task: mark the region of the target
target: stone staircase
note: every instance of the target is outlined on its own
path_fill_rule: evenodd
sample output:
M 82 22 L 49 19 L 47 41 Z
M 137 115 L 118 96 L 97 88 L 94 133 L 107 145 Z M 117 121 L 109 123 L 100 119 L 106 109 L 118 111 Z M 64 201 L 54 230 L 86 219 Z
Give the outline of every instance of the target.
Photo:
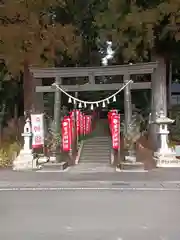
M 114 168 L 110 166 L 111 150 L 111 140 L 108 133 L 107 128 L 107 121 L 105 120 L 101 120 L 97 122 L 96 130 L 95 128 L 93 136 L 88 139 L 84 140 L 84 144 L 81 153 L 80 159 L 78 165 L 72 167 L 69 171 L 75 173 L 80 172 L 84 173 L 88 172 L 92 173 L 93 172 L 114 172 L 115 170 Z
M 110 164 L 111 146 L 110 138 L 107 136 L 96 136 L 98 137 L 94 137 L 87 140 L 85 140 L 84 145 L 82 150 L 80 159 L 80 163 L 99 163 Z

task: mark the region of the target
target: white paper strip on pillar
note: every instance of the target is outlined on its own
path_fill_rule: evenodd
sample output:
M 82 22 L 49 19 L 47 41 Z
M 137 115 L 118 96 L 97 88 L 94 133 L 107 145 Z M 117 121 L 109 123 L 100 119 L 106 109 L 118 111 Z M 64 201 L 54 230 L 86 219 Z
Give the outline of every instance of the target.
M 93 104 L 91 104 L 91 110 L 95 109 L 94 108 Z
M 72 100 L 69 96 L 68 103 L 72 103 Z
M 103 102 L 102 107 L 105 108 L 106 107 L 105 102 Z
M 80 108 L 82 108 L 82 103 L 80 102 L 78 106 Z
M 113 101 L 114 102 L 116 102 L 116 96 L 114 94 Z

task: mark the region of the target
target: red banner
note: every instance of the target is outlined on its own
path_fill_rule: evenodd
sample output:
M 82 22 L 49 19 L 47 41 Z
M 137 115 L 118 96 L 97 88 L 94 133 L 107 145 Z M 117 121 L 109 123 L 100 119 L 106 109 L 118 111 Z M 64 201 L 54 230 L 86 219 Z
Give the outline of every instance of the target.
M 84 114 L 80 112 L 80 135 L 83 135 L 84 133 Z
M 31 118 L 32 134 L 33 134 L 32 139 L 32 145 L 33 149 L 35 149 L 42 148 L 44 145 L 44 115 L 42 114 L 31 114 Z
M 118 150 L 120 147 L 120 115 L 118 114 L 113 115 L 115 114 L 113 114 L 111 118 L 111 125 L 112 141 L 112 148 Z
M 75 118 L 75 113 L 76 115 L 76 126 L 78 136 L 80 133 L 80 117 L 81 113 L 80 110 L 72 110 L 74 111 L 70 112 L 70 116 L 73 122 Z
M 83 134 L 86 135 L 86 115 L 83 115 Z
M 79 136 L 80 132 L 80 111 L 78 110 L 76 110 L 76 123 L 77 133 Z
M 85 133 L 86 135 L 91 133 L 92 129 L 92 116 L 88 115 L 85 115 Z
M 74 111 L 70 112 L 70 116 L 72 123 L 74 120 L 74 116 L 76 111 L 76 122 L 77 134 L 80 135 L 86 135 L 91 133 L 92 129 L 92 116 L 90 115 L 85 115 L 79 110 L 72 110 Z
M 112 116 L 116 115 L 118 111 L 116 110 L 110 110 L 112 111 L 108 112 L 108 119 L 110 131 L 111 133 L 112 125 Z
M 71 117 L 65 117 L 62 122 L 62 145 L 63 151 L 69 151 L 71 150 L 72 136 L 72 122 L 70 118 Z
M 73 112 L 70 112 L 69 115 L 71 122 L 71 129 L 72 141 L 74 141 L 74 136 L 75 138 L 73 130 L 74 124 L 74 118 L 73 114 L 74 116 Z

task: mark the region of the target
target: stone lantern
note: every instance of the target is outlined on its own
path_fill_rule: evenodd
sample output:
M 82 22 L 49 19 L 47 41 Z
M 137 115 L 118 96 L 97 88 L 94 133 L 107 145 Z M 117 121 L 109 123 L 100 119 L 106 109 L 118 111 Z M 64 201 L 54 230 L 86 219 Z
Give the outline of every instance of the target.
M 173 123 L 175 121 L 165 116 L 164 112 L 161 110 L 158 117 L 156 119 L 153 123 L 157 125 L 158 125 L 158 133 L 157 131 L 158 137 L 158 142 L 159 146 L 157 150 L 154 154 L 154 159 L 156 162 L 156 166 L 159 167 L 180 167 L 180 161 L 176 158 L 176 154 L 173 148 L 170 148 L 168 145 L 169 141 L 168 137 L 169 133 L 168 129 L 168 125 Z
M 13 165 L 13 170 L 27 170 L 40 169 L 41 167 L 42 166 L 37 166 L 37 160 L 35 159 L 34 158 L 32 149 L 31 144 L 32 136 L 32 132 L 31 127 L 30 120 L 31 119 L 27 118 L 24 127 L 24 133 L 23 131 L 22 136 L 24 139 L 24 144 L 22 149 L 16 159 L 14 160 Z

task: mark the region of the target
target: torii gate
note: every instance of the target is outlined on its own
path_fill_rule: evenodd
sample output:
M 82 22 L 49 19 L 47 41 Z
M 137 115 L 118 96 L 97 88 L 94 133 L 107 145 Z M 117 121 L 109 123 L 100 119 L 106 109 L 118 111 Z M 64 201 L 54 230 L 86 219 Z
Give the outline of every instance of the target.
M 155 113 L 160 111 L 161 108 L 167 114 L 167 107 L 166 90 L 160 82 L 166 81 L 166 71 L 164 63 L 160 62 L 155 62 L 141 63 L 129 65 L 102 66 L 96 67 L 74 67 L 52 68 L 41 68 L 31 67 L 29 72 L 33 75 L 34 81 L 34 87 L 32 93 L 32 107 L 34 107 L 36 111 L 40 110 L 39 107 L 39 103 L 43 104 L 42 103 L 43 99 L 38 97 L 38 101 L 35 101 L 37 94 L 41 94 L 47 92 L 55 92 L 54 115 L 54 119 L 56 127 L 56 132 L 59 133 L 60 129 L 59 121 L 61 112 L 61 92 L 56 88 L 52 88 L 52 86 L 42 86 L 42 79 L 54 78 L 57 85 L 62 85 L 62 78 L 67 78 L 76 77 L 77 81 L 76 85 L 63 85 L 63 89 L 70 92 L 93 91 L 102 91 L 117 90 L 121 88 L 123 84 L 128 82 L 132 75 L 139 74 L 151 74 L 151 82 L 138 82 L 132 83 L 125 88 L 124 95 L 125 122 L 126 129 L 131 122 L 132 111 L 131 106 L 131 89 L 152 89 L 151 99 L 151 103 L 152 119 L 156 120 L 155 119 Z M 95 83 L 95 77 L 100 76 L 114 76 L 119 75 L 123 76 L 124 83 L 98 84 Z M 89 83 L 82 85 L 78 85 L 78 77 L 89 77 Z

